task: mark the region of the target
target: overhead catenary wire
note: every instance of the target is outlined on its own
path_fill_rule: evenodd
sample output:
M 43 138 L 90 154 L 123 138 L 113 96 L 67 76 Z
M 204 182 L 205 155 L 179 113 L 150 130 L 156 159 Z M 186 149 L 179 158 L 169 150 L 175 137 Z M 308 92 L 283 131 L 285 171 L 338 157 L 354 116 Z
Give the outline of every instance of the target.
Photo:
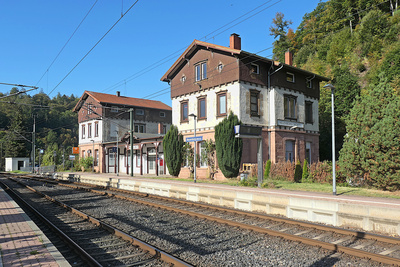
M 68 77 L 75 69 L 93 50 L 107 35 L 119 22 L 138 2 L 140 0 L 136 0 L 128 9 L 110 28 L 95 44 L 81 59 L 64 77 L 48 94 L 49 95 Z
M 125 78 L 113 85 L 101 91 L 102 92 L 106 92 L 110 91 L 115 88 L 119 87 L 143 75 L 156 68 L 173 59 L 173 56 L 185 50 L 187 46 L 182 48 L 159 60 L 143 69 Z M 266 10 L 270 8 L 283 0 L 279 0 L 259 11 L 231 26 L 216 34 L 212 35 L 213 34 L 242 18 L 247 15 L 253 12 L 267 4 L 273 0 L 269 0 L 240 16 L 222 26 L 208 34 L 198 39 L 203 39 L 206 41 L 212 39 L 235 26 L 236 26 L 245 21 Z M 208 39 L 207 36 L 211 36 Z
M 96 4 L 97 4 L 98 0 L 96 0 L 84 17 L 75 29 L 74 31 L 66 42 L 53 60 L 49 66 L 43 74 L 42 76 L 36 84 L 36 85 L 40 83 L 40 82 L 46 74 L 50 69 L 62 52 L 72 38 L 85 20 Z

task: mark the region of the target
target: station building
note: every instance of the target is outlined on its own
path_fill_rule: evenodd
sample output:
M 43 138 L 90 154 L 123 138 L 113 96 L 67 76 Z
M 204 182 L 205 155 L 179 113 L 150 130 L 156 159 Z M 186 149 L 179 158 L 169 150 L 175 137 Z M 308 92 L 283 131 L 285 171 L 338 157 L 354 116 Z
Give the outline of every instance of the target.
M 231 34 L 228 47 L 196 40 L 189 46 L 164 75 L 161 80 L 170 84 L 172 104 L 172 123 L 176 125 L 185 138 L 194 135 L 194 126 L 192 114 L 196 115 L 197 135 L 203 136 L 203 140 L 214 139 L 214 127 L 226 117 L 232 111 L 245 125 L 262 127 L 263 162 L 269 159 L 273 162 L 288 161 L 302 162 L 306 159 L 310 162 L 315 162 L 319 160 L 319 137 L 318 104 L 320 93 L 320 83 L 329 79 L 308 71 L 293 66 L 291 52 L 285 53 L 285 63 L 279 62 L 242 50 L 240 36 L 236 34 Z M 242 163 L 257 163 L 257 141 L 253 139 L 244 139 L 244 143 L 242 159 Z M 204 162 L 199 162 L 198 177 L 206 177 L 207 167 Z M 203 150 L 203 142 L 197 142 L 197 152 L 201 154 Z M 180 177 L 188 177 L 188 168 L 183 168 Z M 217 177 L 221 177 L 222 173 L 217 173 Z

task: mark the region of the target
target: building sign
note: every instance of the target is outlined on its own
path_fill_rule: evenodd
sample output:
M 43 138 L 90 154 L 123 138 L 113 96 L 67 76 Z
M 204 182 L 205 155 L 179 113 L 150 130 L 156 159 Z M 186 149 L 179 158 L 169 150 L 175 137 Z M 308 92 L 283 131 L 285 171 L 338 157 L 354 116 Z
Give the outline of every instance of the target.
M 303 123 L 288 121 L 281 120 L 277 120 L 277 125 L 281 126 L 292 127 L 300 128 L 304 128 L 304 124 Z
M 253 126 L 239 125 L 235 125 L 234 127 L 235 133 L 236 135 L 243 136 L 253 136 L 257 137 L 261 136 L 262 132 L 262 127 L 260 126 Z
M 75 159 L 75 155 L 69 155 L 69 160 L 70 160 L 74 161 Z
M 201 141 L 203 140 L 203 136 L 198 136 L 194 137 L 188 137 L 186 138 L 186 142 L 192 142 Z
M 73 147 L 72 149 L 72 153 L 75 154 L 79 154 L 79 147 Z

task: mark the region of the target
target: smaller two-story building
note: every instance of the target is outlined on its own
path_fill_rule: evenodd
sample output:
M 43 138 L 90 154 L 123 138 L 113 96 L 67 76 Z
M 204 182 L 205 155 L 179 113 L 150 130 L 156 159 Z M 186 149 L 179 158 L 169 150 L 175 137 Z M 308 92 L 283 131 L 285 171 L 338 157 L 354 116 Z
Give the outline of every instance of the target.
M 214 139 L 215 126 L 232 112 L 246 125 L 262 127 L 263 162 L 269 160 L 273 162 L 288 161 L 302 161 L 315 162 L 319 160 L 319 135 L 318 104 L 320 93 L 320 82 L 328 79 L 311 72 L 292 66 L 292 54 L 287 51 L 285 63 L 279 62 L 247 52 L 241 49 L 241 38 L 236 34 L 231 34 L 228 47 L 196 40 L 189 46 L 164 75 L 161 80 L 170 83 L 173 115 L 172 122 L 186 138 L 194 135 L 193 115 L 197 118 L 197 135 L 203 136 L 203 140 L 208 139 Z M 257 140 L 245 139 L 242 159 L 242 163 L 257 163 Z M 199 177 L 205 177 L 206 163 L 200 160 Z M 204 150 L 202 142 L 197 142 L 197 150 L 199 154 Z M 180 176 L 188 176 L 187 170 L 183 169 Z
M 133 142 L 133 172 L 138 175 L 147 174 L 153 174 L 158 175 L 167 173 L 163 159 L 162 140 L 164 135 L 168 130 L 171 124 L 172 118 L 172 109 L 167 105 L 159 101 L 150 100 L 121 96 L 119 91 L 116 95 L 85 91 L 74 108 L 74 112 L 78 112 L 79 134 L 79 143 L 80 157 L 94 157 L 94 171 L 102 173 L 123 173 L 130 174 L 131 169 L 130 164 L 130 151 L 131 117 L 132 115 Z

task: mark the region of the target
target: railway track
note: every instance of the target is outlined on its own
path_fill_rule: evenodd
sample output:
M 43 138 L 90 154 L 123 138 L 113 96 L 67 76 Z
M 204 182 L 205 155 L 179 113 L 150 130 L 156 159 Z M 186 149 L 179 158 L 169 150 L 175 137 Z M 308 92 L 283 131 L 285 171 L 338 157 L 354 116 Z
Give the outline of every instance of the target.
M 303 222 L 282 218 L 219 207 L 203 204 L 138 193 L 110 188 L 94 187 L 86 185 L 71 184 L 52 180 L 46 180 L 47 183 L 54 183 L 77 190 L 77 189 L 89 191 L 101 195 L 135 202 L 142 205 L 146 205 L 200 218 L 256 232 L 284 238 L 292 241 L 323 248 L 332 251 L 332 253 L 344 253 L 349 255 L 366 259 L 379 263 L 400 266 L 400 241 L 399 239 L 362 232 L 343 229 Z
M 3 188 L 26 210 L 29 217 L 34 218 L 34 220 L 47 236 L 65 257 L 68 262 L 73 266 L 192 266 L 175 257 L 133 237 L 78 210 L 39 191 L 29 187 L 20 187 L 14 190 L 9 187 L 9 183 L 1 182 Z M 33 192 L 30 194 L 25 191 L 28 189 Z M 39 212 L 39 210 L 45 211 L 45 214 Z M 60 244 L 60 240 L 64 241 Z M 29 201 L 24 199 L 29 198 Z

